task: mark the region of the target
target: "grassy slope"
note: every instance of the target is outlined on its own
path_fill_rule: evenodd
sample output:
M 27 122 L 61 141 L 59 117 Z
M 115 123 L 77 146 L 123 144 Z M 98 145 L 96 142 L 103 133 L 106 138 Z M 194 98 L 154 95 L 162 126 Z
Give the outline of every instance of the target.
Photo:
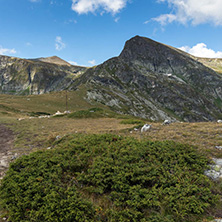
M 122 130 L 124 129 L 135 128 L 129 124 L 125 125 L 120 123 L 121 116 L 115 116 L 119 119 L 106 118 L 92 119 L 73 119 L 65 117 L 61 118 L 45 119 L 40 119 L 36 118 L 31 120 L 28 119 L 32 112 L 44 112 L 52 114 L 58 110 L 62 112 L 65 110 L 65 102 L 66 92 L 59 92 L 57 93 L 53 93 L 41 95 L 22 96 L 0 95 L 0 123 L 6 123 L 17 133 L 16 143 L 16 147 L 21 148 L 21 147 L 28 148 L 28 150 L 38 149 L 39 147 L 48 145 L 47 140 L 55 137 L 58 135 L 64 135 L 68 133 L 79 132 L 89 133 L 116 132 L 125 135 L 130 135 L 140 139 L 141 135 L 138 131 Z M 155 140 L 172 140 L 183 143 L 189 143 L 197 146 L 204 150 L 208 150 L 210 155 L 222 156 L 221 152 L 215 149 L 215 146 L 222 146 L 222 140 L 221 133 L 222 125 L 214 122 L 209 122 L 207 123 L 175 123 L 168 126 L 162 126 L 161 123 L 152 123 L 152 127 L 150 131 L 144 134 L 143 137 Z M 73 92 L 68 92 L 68 109 L 74 112 L 80 110 L 87 110 L 90 108 L 95 107 L 95 104 L 92 105 L 81 99 L 85 92 L 83 88 L 81 90 Z M 113 117 L 112 112 L 105 107 L 99 106 L 102 108 Z M 16 119 L 24 117 L 26 120 L 19 121 Z
M 142 135 L 139 131 L 130 130 L 131 127 L 133 129 L 137 125 L 127 124 L 121 124 L 122 119 L 118 116 L 118 118 L 104 118 L 76 119 L 64 117 L 60 118 L 41 119 L 37 118 L 31 119 L 28 118 L 31 112 L 42 112 L 53 113 L 58 110 L 63 111 L 65 110 L 65 92 L 54 93 L 36 96 L 12 96 L 0 95 L 0 123 L 4 123 L 15 132 L 16 136 L 15 141 L 14 152 L 21 154 L 32 152 L 41 149 L 45 149 L 55 141 L 56 136 L 63 136 L 68 134 L 77 133 L 91 134 L 112 133 L 123 135 L 132 136 L 140 139 L 147 138 L 151 140 L 173 140 L 173 141 L 197 145 L 199 151 L 206 154 L 210 157 L 215 156 L 222 158 L 222 152 L 215 149 L 215 146 L 222 145 L 222 140 L 221 133 L 222 125 L 217 123 L 210 122 L 206 123 L 174 123 L 170 125 L 164 126 L 159 123 L 151 123 L 152 127 L 150 131 Z M 69 108 L 71 111 L 86 110 L 95 106 L 92 105 L 80 99 L 84 93 L 84 89 L 77 91 L 68 93 L 69 103 Z M 16 120 L 20 117 L 24 117 L 25 119 L 21 121 Z M 129 120 L 129 123 L 134 121 Z

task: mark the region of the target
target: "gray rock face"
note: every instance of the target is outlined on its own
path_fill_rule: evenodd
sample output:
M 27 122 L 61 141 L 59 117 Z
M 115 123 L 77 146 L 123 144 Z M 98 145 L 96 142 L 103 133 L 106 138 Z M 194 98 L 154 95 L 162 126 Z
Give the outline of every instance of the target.
M 87 92 L 84 98 L 90 102 L 95 103 L 101 103 L 108 106 L 113 110 L 119 113 L 131 114 L 138 117 L 147 118 L 151 120 L 188 121 L 212 121 L 222 118 L 222 76 L 204 65 L 188 54 L 174 48 L 140 36 L 137 36 L 127 41 L 123 50 L 119 56 L 111 59 L 96 67 L 89 69 L 67 65 L 58 65 L 49 62 L 65 63 L 59 59 L 53 57 L 47 60 L 38 59 L 36 60 L 26 60 L 3 56 L 0 56 L 0 93 L 33 94 L 40 94 L 53 91 L 59 91 L 68 88 L 74 90 L 83 85 Z
M 205 175 L 209 177 L 214 180 L 222 179 L 222 159 L 218 159 L 214 158 L 213 160 L 215 164 L 211 165 L 210 166 L 211 169 L 206 171 L 205 170 Z
M 109 106 L 113 109 L 122 112 L 145 118 L 149 118 L 153 120 L 162 120 L 167 119 L 171 121 L 176 119 L 186 121 L 210 121 L 218 119 L 221 115 L 222 93 L 222 77 L 212 70 L 206 67 L 201 63 L 195 60 L 187 54 L 173 48 L 146 38 L 137 36 L 126 42 L 125 46 L 119 57 L 113 58 L 107 61 L 93 69 L 88 70 L 83 77 L 81 83 L 86 85 L 89 88 L 87 96 L 88 100 L 102 103 Z
M 59 91 L 67 88 L 74 80 L 78 76 L 85 71 L 85 68 L 76 66 L 55 64 L 38 60 L 28 60 L 5 56 L 0 56 L 0 93 L 11 94 L 40 94 L 53 91 Z M 56 59 L 59 60 L 59 58 Z

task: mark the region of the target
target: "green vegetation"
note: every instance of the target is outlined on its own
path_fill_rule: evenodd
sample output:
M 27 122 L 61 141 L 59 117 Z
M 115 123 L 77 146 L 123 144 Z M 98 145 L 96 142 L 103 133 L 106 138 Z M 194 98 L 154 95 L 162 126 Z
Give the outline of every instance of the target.
M 81 135 L 69 135 L 55 142 L 52 150 L 40 151 L 21 157 L 11 164 L 9 169 L 1 184 L 0 191 L 0 202 L 10 220 L 14 222 L 31 221 L 113 221 L 128 222 L 162 221 L 169 222 L 190 221 L 198 221 L 210 206 L 217 203 L 219 197 L 212 193 L 212 182 L 203 173 L 209 161 L 203 156 L 198 153 L 194 147 L 167 141 L 163 142 L 139 141 L 135 139 L 106 134 L 85 136 Z
M 68 118 L 80 119 L 87 118 L 94 118 L 111 117 L 116 117 L 119 115 L 111 111 L 102 109 L 103 108 L 91 108 L 87 110 L 83 110 L 77 111 L 75 112 L 67 115 Z
M 141 124 L 145 124 L 145 121 L 136 119 L 125 119 L 127 120 L 123 120 L 119 123 L 124 124 L 139 124 L 137 125 Z

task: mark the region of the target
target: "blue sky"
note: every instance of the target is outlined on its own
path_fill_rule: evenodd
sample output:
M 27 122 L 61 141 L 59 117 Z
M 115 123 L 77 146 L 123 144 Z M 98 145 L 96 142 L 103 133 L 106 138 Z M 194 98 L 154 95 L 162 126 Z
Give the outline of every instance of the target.
M 75 64 L 89 66 L 99 64 L 112 57 L 119 55 L 124 46 L 125 41 L 136 35 L 141 35 L 172 46 L 180 48 L 197 56 L 222 58 L 222 0 L 0 0 L 0 54 L 24 58 L 31 58 L 46 57 L 56 55 Z

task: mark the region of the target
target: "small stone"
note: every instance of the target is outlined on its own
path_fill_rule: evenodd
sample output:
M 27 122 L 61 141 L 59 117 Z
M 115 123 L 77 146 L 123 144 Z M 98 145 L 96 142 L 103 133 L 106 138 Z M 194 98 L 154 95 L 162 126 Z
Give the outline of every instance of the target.
M 216 149 L 221 150 L 222 150 L 222 146 L 215 146 Z
M 221 165 L 222 167 L 222 159 L 219 159 L 213 158 L 213 160 L 216 164 L 217 165 Z
M 214 180 L 218 179 L 220 175 L 220 173 L 213 170 L 208 170 L 207 172 L 206 170 L 204 174 Z
M 47 150 L 50 150 L 51 148 L 52 147 L 47 147 Z
M 58 140 L 62 137 L 61 136 L 57 135 L 55 139 Z
M 217 172 L 220 172 L 221 168 L 221 166 L 219 165 L 214 165 L 214 166 L 213 170 Z

